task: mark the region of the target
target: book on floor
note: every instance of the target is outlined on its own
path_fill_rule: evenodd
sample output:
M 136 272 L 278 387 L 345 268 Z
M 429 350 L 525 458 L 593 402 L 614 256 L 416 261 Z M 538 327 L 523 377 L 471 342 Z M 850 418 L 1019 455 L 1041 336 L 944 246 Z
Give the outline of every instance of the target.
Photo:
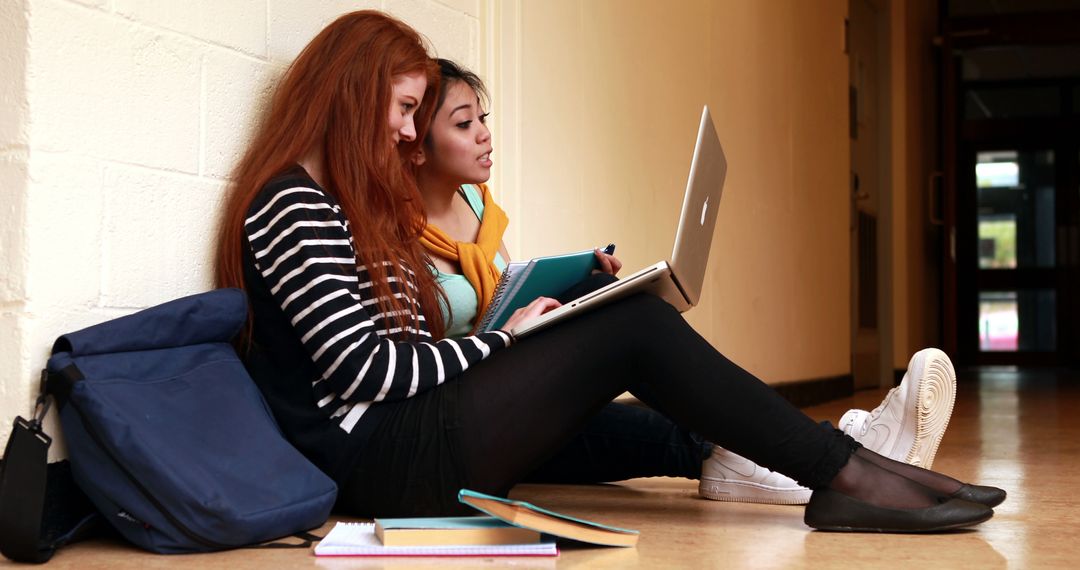
M 492 496 L 462 488 L 458 496 L 459 501 L 508 523 L 558 537 L 599 545 L 628 547 L 636 545 L 639 535 L 638 531 L 611 526 L 573 517 L 538 507 L 530 503 Z
M 527 502 L 507 499 L 461 488 L 458 500 L 482 512 L 488 516 L 462 517 L 434 517 L 403 519 L 378 519 L 378 523 L 358 523 L 338 522 L 314 550 L 317 556 L 556 556 L 558 552 L 555 541 L 558 537 L 596 545 L 629 547 L 636 545 L 639 535 L 638 531 L 606 525 L 541 508 Z M 520 535 L 511 535 L 507 528 L 525 532 Z
M 388 546 L 381 543 L 376 535 L 374 523 L 338 522 L 325 537 L 314 547 L 315 556 L 350 556 L 395 557 L 490 556 L 557 556 L 558 550 L 554 540 L 521 544 L 425 545 Z
M 491 516 L 470 516 L 464 517 L 379 518 L 375 520 L 375 535 L 384 546 L 483 545 L 525 544 L 541 542 L 541 532 L 513 525 Z
M 599 266 L 593 249 L 580 252 L 535 258 L 530 260 L 510 263 L 503 272 L 487 309 L 481 317 L 479 331 L 489 331 L 497 329 L 504 325 L 514 311 L 527 305 L 538 297 L 556 297 L 589 276 Z

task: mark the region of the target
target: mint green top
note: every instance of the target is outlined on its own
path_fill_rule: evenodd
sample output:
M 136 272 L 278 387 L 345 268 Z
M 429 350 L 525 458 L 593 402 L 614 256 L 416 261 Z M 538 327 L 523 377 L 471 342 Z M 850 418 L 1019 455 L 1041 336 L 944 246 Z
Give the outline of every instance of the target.
M 475 290 L 463 275 L 445 273 L 434 268 L 436 279 L 447 295 L 447 303 L 441 303 L 441 308 L 446 327 L 446 337 L 459 337 L 468 335 L 472 331 L 473 322 L 477 317 L 478 305 Z M 479 219 L 483 219 L 484 207 L 480 191 L 475 186 L 467 184 L 461 187 L 466 201 Z M 494 260 L 495 266 L 501 271 L 505 270 L 507 263 L 497 251 Z M 452 322 L 450 313 L 447 309 L 447 304 L 452 308 Z

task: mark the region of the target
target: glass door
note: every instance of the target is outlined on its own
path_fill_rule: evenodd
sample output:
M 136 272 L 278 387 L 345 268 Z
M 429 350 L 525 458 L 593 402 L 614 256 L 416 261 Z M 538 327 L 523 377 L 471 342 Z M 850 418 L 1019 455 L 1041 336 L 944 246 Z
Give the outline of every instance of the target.
M 1053 149 L 1033 150 L 1001 150 L 977 152 L 975 161 L 978 269 L 978 328 L 979 350 L 983 352 L 1057 351 L 1056 296 L 1053 275 L 1044 271 L 1055 269 L 1055 163 Z
M 965 154 L 969 174 L 961 179 L 967 187 L 968 206 L 958 226 L 963 247 L 959 247 L 960 347 L 976 364 L 1022 364 L 1055 363 L 1060 362 L 1059 300 L 1064 292 L 1064 273 L 1059 265 L 1060 205 L 1064 200 L 1065 188 L 1060 183 L 1062 168 L 1057 159 L 1060 154 L 1056 148 L 995 146 L 991 143 L 971 146 Z

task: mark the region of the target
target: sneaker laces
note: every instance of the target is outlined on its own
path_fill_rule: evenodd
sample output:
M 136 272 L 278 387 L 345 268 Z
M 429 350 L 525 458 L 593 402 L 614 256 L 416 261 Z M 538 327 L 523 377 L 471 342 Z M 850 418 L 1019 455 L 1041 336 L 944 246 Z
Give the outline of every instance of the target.
M 880 405 L 871 412 L 874 417 L 879 416 L 889 404 L 891 400 L 900 390 L 905 385 L 904 382 L 908 381 L 910 372 L 905 374 L 900 384 L 890 389 Z
M 840 430 L 856 438 L 859 438 L 865 435 L 869 428 L 869 421 L 871 414 L 864 410 L 852 409 L 845 413 L 840 422 Z
M 864 410 L 856 409 L 852 409 L 845 413 L 840 422 L 840 426 L 841 430 L 855 437 L 864 437 L 870 428 L 873 421 L 880 416 L 887 407 L 891 399 L 899 387 L 893 387 L 886 395 L 879 406 L 868 412 Z

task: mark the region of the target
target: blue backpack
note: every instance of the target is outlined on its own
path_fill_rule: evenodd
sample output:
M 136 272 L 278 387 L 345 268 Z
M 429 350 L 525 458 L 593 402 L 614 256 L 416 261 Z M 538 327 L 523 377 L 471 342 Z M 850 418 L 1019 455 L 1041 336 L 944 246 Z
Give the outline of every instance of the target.
M 317 528 L 326 521 L 336 498 L 337 485 L 285 440 L 260 393 L 229 342 L 248 318 L 245 294 L 235 289 L 221 289 L 176 300 L 57 338 L 47 369 L 47 391 L 56 399 L 75 481 L 101 514 L 123 536 L 140 547 L 158 553 L 187 553 L 237 548 Z M 40 408 L 34 421 L 18 419 L 6 455 L 4 488 L 25 477 L 7 474 L 20 452 L 11 446 L 41 447 L 22 432 L 41 436 L 40 420 L 44 413 Z M 0 498 L 15 503 L 8 488 Z M 12 531 L 5 522 L 0 534 Z M 22 510 L 41 509 L 40 503 Z

